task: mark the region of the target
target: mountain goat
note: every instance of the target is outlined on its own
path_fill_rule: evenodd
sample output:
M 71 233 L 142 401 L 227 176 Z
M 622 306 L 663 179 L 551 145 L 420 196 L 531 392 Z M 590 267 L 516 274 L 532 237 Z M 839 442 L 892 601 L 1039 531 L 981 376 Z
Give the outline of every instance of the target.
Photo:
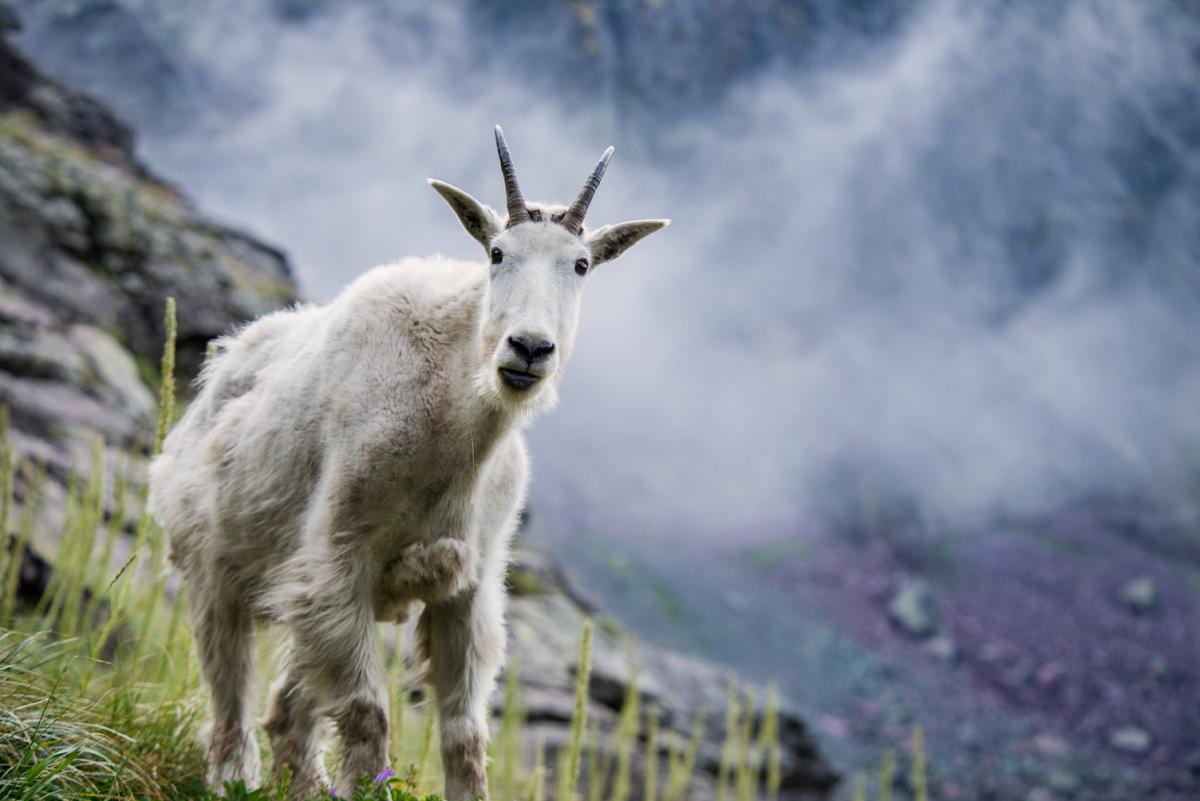
M 283 623 L 292 637 L 283 672 L 273 685 L 266 722 L 276 770 L 289 769 L 293 797 L 303 797 L 325 782 L 321 745 L 323 721 L 332 720 L 342 745 L 331 789 L 349 797 L 358 775 L 386 768 L 388 736 L 388 699 L 375 631 L 376 620 L 403 620 L 411 604 L 423 603 L 417 636 L 439 711 L 446 799 L 459 801 L 487 795 L 485 760 L 490 695 L 505 653 L 504 581 L 509 540 L 527 490 L 527 456 L 522 429 L 533 413 L 552 406 L 573 344 L 586 275 L 670 221 L 641 219 L 588 231 L 582 221 L 613 152 L 609 147 L 569 208 L 526 203 L 499 125 L 494 132 L 508 201 L 506 218 L 449 183 L 429 181 L 487 253 L 490 264 L 412 258 L 369 271 L 326 305 L 305 305 L 265 316 L 221 343 L 201 376 L 197 395 L 151 468 L 151 510 L 170 537 L 172 562 L 183 574 L 203 676 L 212 696 L 206 779 L 216 788 L 229 779 L 256 784 L 261 765 L 251 726 L 252 631 L 257 620 Z

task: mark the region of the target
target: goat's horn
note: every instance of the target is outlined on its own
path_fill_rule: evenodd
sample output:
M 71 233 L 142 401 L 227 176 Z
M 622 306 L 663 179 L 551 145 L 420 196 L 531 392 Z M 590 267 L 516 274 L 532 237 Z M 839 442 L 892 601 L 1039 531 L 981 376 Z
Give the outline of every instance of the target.
M 496 145 L 505 185 L 508 218 L 506 228 L 530 220 L 530 215 L 520 188 L 510 154 L 501 127 L 496 124 L 495 129 Z
M 606 170 L 614 149 L 611 145 L 605 151 L 593 171 L 587 179 L 575 200 L 564 214 L 560 224 L 576 235 L 581 234 L 584 219 L 588 208 Z

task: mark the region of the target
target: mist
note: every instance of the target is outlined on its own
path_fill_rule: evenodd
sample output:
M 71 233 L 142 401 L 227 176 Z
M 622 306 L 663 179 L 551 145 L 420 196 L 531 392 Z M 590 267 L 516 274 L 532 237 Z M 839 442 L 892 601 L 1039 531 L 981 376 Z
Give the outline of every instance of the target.
M 589 278 L 579 338 L 557 410 L 532 426 L 534 515 L 549 530 L 741 543 L 820 531 L 879 503 L 928 525 L 966 525 L 1002 514 L 1036 514 L 1094 496 L 1144 498 L 1180 520 L 1194 520 L 1200 468 L 1200 21 L 1178 4 L 1085 0 L 1054 5 L 939 0 L 916 5 L 868 51 L 828 33 L 802 65 L 780 58 L 731 82 L 705 104 L 656 116 L 607 87 L 568 98 L 529 78 L 520 47 L 480 36 L 463 4 L 347 4 L 298 20 L 230 1 L 144 13 L 174 37 L 182 62 L 198 67 L 191 116 L 153 117 L 118 86 L 99 87 L 135 118 L 149 163 L 188 188 L 204 208 L 279 243 L 292 255 L 306 296 L 325 300 L 368 268 L 407 255 L 483 256 L 424 179 L 447 180 L 498 206 L 504 198 L 489 130 L 503 123 L 526 195 L 549 202 L 570 199 L 605 145 L 618 151 L 588 217 L 592 225 L 660 215 L 675 223 Z

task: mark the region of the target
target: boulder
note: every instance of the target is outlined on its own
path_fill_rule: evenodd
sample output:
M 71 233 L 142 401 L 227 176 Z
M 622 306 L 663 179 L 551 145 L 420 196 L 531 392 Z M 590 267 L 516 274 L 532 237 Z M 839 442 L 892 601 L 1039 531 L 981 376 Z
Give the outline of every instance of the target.
M 1153 610 L 1158 602 L 1158 591 L 1155 582 L 1149 577 L 1142 576 L 1129 581 L 1123 588 L 1121 592 L 1121 599 L 1125 606 L 1137 614 L 1144 614 Z
M 1125 725 L 1112 730 L 1109 735 L 1109 745 L 1116 750 L 1131 755 L 1143 755 L 1149 752 L 1153 743 L 1151 735 L 1143 729 L 1134 725 Z
M 940 629 L 940 621 L 935 602 L 928 584 L 920 579 L 904 579 L 897 588 L 888 606 L 888 615 L 893 624 L 903 633 L 914 638 L 921 639 L 930 637 Z

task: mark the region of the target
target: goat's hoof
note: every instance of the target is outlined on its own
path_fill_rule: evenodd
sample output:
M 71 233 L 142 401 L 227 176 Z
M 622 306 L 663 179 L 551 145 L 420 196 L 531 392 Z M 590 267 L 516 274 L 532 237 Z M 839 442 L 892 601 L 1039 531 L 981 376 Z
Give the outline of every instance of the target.
M 244 732 L 238 735 L 230 735 L 218 741 L 214 739 L 209 747 L 208 766 L 206 773 L 206 781 L 210 789 L 223 798 L 225 785 L 231 782 L 235 783 L 242 781 L 248 790 L 257 788 L 260 783 L 261 764 L 257 744 L 250 732 Z

